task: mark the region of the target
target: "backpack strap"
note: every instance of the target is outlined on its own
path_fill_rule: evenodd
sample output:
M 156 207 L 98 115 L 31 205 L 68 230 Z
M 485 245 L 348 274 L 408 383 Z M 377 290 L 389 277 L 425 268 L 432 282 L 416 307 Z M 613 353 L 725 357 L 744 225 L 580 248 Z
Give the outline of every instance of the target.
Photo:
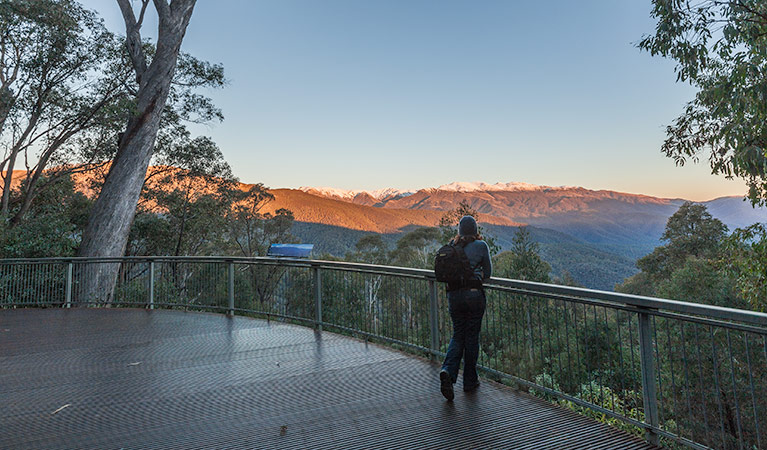
M 458 254 L 464 268 L 464 276 L 460 283 L 448 283 L 447 291 L 451 291 L 466 288 L 482 288 L 482 280 L 473 280 L 473 269 L 464 249 L 466 243 L 460 242 L 457 244 L 451 244 L 451 246 L 455 248 Z M 469 278 L 465 279 L 467 275 Z

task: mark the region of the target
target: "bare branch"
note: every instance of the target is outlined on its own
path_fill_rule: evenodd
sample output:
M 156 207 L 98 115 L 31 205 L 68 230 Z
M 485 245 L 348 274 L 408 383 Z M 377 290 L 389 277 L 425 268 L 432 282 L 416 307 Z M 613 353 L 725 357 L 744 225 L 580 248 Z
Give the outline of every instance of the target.
M 142 0 L 142 6 L 137 24 L 137 26 L 139 29 L 142 25 L 144 17 L 149 1 L 150 0 Z
M 118 5 L 120 6 L 126 27 L 126 45 L 136 76 L 136 80 L 140 85 L 143 75 L 147 69 L 146 58 L 142 46 L 142 41 L 140 31 L 140 23 L 137 23 L 132 7 L 129 0 L 117 0 Z M 142 0 L 141 20 L 143 20 L 144 11 L 147 3 Z

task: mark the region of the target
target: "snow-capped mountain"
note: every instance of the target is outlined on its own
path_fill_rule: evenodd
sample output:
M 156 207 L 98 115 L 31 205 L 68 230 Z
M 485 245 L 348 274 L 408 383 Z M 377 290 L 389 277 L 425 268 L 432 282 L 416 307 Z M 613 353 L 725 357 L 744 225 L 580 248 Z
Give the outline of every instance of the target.
M 370 191 L 362 190 L 347 190 L 330 187 L 312 187 L 304 186 L 297 189 L 311 194 L 351 201 L 362 194 L 364 196 L 369 196 L 376 200 L 380 200 L 395 198 L 401 198 L 413 194 L 413 192 L 392 188 L 384 188 Z
M 493 184 L 478 181 L 476 182 L 455 182 L 439 186 L 435 188 L 426 188 L 425 191 L 441 191 L 466 193 L 471 192 L 506 192 L 529 191 L 545 191 L 575 189 L 574 187 L 562 186 L 557 187 L 536 185 L 522 182 L 512 182 L 504 183 L 500 182 Z M 369 196 L 376 200 L 380 201 L 403 198 L 414 194 L 415 192 L 392 188 L 385 188 L 374 190 L 347 190 L 330 187 L 316 187 L 302 186 L 299 190 L 316 195 L 352 201 L 357 198 Z
M 364 206 L 371 206 L 381 209 L 449 211 L 463 201 L 487 219 L 491 216 L 566 233 L 589 242 L 616 245 L 644 245 L 643 251 L 651 251 L 658 243 L 668 218 L 683 204 L 684 200 L 663 198 L 604 190 L 597 191 L 578 187 L 554 187 L 515 182 L 490 184 L 482 182 L 456 182 L 433 188 L 425 188 L 412 193 L 391 189 L 372 191 L 346 191 L 328 188 L 302 188 L 305 193 Z M 751 208 L 750 204 L 737 197 L 728 197 L 701 203 L 710 207 L 710 212 L 725 223 L 731 230 L 758 222 L 767 222 L 767 208 Z
M 434 188 L 424 188 L 412 193 L 394 189 L 371 191 L 350 191 L 328 188 L 311 188 L 274 190 L 275 199 L 267 208 L 285 208 L 294 212 L 298 228 L 308 233 L 303 239 L 317 243 L 318 229 L 325 230 L 332 237 L 327 240 L 335 245 L 342 241 L 352 246 L 365 232 L 400 233 L 414 226 L 436 226 L 445 213 L 464 203 L 479 213 L 482 226 L 506 249 L 510 247 L 518 226 L 525 224 L 537 233 L 548 257 L 560 263 L 559 269 L 565 269 L 586 286 L 601 289 L 611 289 L 626 277 L 636 272 L 634 261 L 658 246 L 668 219 L 684 203 L 683 199 L 662 198 L 607 190 L 592 190 L 581 187 L 552 187 L 518 183 L 456 182 Z M 711 214 L 724 222 L 731 230 L 758 222 L 767 222 L 767 208 L 753 208 L 739 197 L 725 197 L 702 203 L 708 207 Z
M 303 186 L 298 188 L 299 190 L 316 195 L 319 195 L 327 197 L 334 197 L 342 199 L 350 200 L 354 198 L 357 194 L 364 191 L 358 190 L 346 190 L 330 187 L 311 187 Z
M 433 189 L 442 191 L 471 192 L 482 191 L 486 192 L 497 191 L 537 191 L 557 189 L 568 189 L 568 187 L 557 187 L 543 186 L 520 182 L 499 183 L 491 184 L 480 182 L 453 182 L 453 183 L 442 185 Z

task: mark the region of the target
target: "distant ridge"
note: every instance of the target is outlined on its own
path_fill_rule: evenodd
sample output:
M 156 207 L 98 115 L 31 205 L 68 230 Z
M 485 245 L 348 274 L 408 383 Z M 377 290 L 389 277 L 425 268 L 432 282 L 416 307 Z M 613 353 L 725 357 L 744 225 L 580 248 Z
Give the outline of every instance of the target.
M 287 189 L 273 189 L 269 191 L 274 195 L 275 199 L 264 207 L 264 212 L 273 212 L 281 208 L 286 208 L 292 211 L 296 221 L 336 226 L 349 229 L 380 233 L 395 233 L 412 226 L 437 226 L 445 211 L 429 209 L 407 209 L 374 207 L 322 196 L 301 190 Z M 480 218 L 483 223 L 505 226 L 520 226 L 524 224 L 501 217 L 487 215 Z
M 489 191 L 536 191 L 566 189 L 571 189 L 575 187 L 560 186 L 560 187 L 543 186 L 520 182 L 499 183 L 491 184 L 480 182 L 455 182 L 432 188 L 425 188 L 422 190 L 431 191 L 443 191 L 466 192 Z M 396 188 L 385 188 L 374 190 L 348 190 L 331 187 L 314 187 L 302 186 L 297 189 L 312 194 L 352 201 L 355 197 L 362 196 L 367 196 L 380 201 L 388 199 L 406 197 L 415 193 L 412 191 L 401 190 Z
M 565 186 L 553 187 L 514 182 L 489 184 L 482 182 L 456 182 L 433 188 L 421 189 L 415 192 L 405 192 L 389 189 L 376 190 L 377 198 L 367 191 L 342 191 L 329 188 L 301 188 L 313 196 L 377 209 L 444 211 L 452 210 L 461 202 L 465 202 L 480 213 L 482 222 L 504 220 L 558 231 L 617 253 L 636 257 L 647 253 L 660 243 L 659 239 L 669 217 L 684 203 L 685 199 L 673 199 L 605 190 L 591 190 L 580 187 Z M 711 214 L 724 222 L 731 230 L 758 222 L 767 222 L 767 208 L 753 208 L 739 197 L 723 197 L 706 202 L 698 202 L 708 207 Z
M 437 191 L 451 191 L 464 192 L 487 191 L 536 191 L 562 189 L 568 189 L 568 187 L 557 187 L 543 186 L 520 182 L 499 183 L 491 184 L 480 182 L 453 182 L 453 183 L 442 185 L 433 189 Z
M 413 194 L 409 191 L 404 191 L 394 188 L 387 188 L 370 191 L 360 190 L 346 190 L 329 187 L 299 187 L 298 190 L 316 195 L 347 200 L 352 200 L 356 197 L 361 196 L 367 196 L 376 200 L 382 200 L 397 197 L 403 197 Z

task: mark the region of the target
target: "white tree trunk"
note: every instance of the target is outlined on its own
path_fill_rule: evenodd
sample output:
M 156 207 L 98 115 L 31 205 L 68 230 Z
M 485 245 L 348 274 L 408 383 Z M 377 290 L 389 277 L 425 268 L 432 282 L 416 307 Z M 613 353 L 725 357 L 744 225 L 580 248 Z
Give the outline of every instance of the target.
M 129 0 L 118 0 L 126 22 L 128 45 L 139 82 L 136 112 L 129 122 L 101 192 L 95 203 L 88 222 L 79 251 L 81 257 L 123 257 L 140 194 L 152 155 L 163 109 L 166 103 L 175 69 L 180 48 L 196 0 L 172 0 L 169 5 L 166 0 L 153 0 L 159 16 L 159 29 L 156 53 L 149 67 L 145 66 L 143 55 L 135 55 L 136 39 L 140 42 L 138 31 L 148 0 L 144 1 L 139 21 L 135 20 Z M 77 302 L 110 302 L 118 272 L 119 264 L 108 264 L 101 267 L 91 279 L 82 280 L 84 297 Z

